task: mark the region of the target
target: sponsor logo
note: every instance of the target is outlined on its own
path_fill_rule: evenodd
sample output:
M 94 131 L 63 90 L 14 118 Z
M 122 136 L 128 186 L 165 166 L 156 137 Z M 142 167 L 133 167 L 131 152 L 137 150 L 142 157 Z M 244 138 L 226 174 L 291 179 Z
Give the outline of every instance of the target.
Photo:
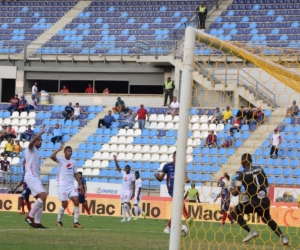
M 103 189 L 100 187 L 98 188 L 96 188 L 95 191 L 97 194 L 117 194 L 118 192 L 118 190 L 112 189 Z
M 72 164 L 68 163 L 66 166 L 68 169 L 69 170 L 73 169 L 72 168 Z

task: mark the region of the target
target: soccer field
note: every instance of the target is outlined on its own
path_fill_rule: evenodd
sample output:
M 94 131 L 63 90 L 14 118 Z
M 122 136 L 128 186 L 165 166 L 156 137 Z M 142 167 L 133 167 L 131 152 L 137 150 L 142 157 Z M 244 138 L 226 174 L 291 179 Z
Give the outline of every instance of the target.
M 121 217 L 107 217 L 95 216 L 91 217 L 81 216 L 79 221 L 83 225 L 84 229 L 77 229 L 73 228 L 73 219 L 70 215 L 63 218 L 64 228 L 57 228 L 55 224 L 56 218 L 56 214 L 43 214 L 42 219 L 43 224 L 49 228 L 49 230 L 41 230 L 30 228 L 24 220 L 25 216 L 14 212 L 0 212 L 0 250 L 13 249 L 31 250 L 38 249 L 46 250 L 61 249 L 83 249 L 87 250 L 94 249 L 116 250 L 118 249 L 127 250 L 164 250 L 168 249 L 169 235 L 162 232 L 166 225 L 167 220 L 142 219 L 125 223 L 120 223 Z M 254 226 L 259 233 L 260 237 L 246 244 L 242 244 L 241 240 L 246 236 L 246 232 L 241 230 L 237 224 L 232 225 L 228 224 L 224 227 L 219 227 L 219 223 L 201 222 L 197 222 L 190 230 L 190 235 L 182 240 L 182 249 L 198 249 L 213 250 L 226 249 L 230 250 L 237 249 L 241 250 L 252 249 L 284 249 L 276 235 L 264 226 Z M 286 249 L 300 249 L 300 243 L 296 228 L 291 227 L 287 228 L 282 227 L 283 231 L 288 233 L 288 238 L 291 242 L 291 246 Z

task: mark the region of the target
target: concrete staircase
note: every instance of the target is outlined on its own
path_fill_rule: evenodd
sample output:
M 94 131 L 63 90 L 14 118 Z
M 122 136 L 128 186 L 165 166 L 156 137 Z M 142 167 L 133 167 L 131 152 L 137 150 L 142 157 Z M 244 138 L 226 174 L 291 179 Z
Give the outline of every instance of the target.
M 50 40 L 53 35 L 55 34 L 67 24 L 71 22 L 80 12 L 84 11 L 84 9 L 90 5 L 92 1 L 78 1 L 77 5 L 76 5 L 71 9 L 67 12 L 66 12 L 64 16 L 54 24 L 51 28 L 47 30 L 42 34 L 34 41 L 27 47 L 27 56 L 34 54 L 37 49 L 41 48 L 41 45 L 45 43 Z

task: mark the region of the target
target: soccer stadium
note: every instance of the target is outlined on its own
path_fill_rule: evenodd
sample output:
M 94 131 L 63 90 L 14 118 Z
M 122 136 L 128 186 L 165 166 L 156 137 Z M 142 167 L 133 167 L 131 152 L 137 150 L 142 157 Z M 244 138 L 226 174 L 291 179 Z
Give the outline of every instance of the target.
M 209 249 L 213 250 L 284 249 L 300 250 L 300 110 L 300 0 L 207 0 L 199 1 L 151 0 L 115 1 L 93 0 L 0 0 L 0 7 L 0 222 L 1 249 L 123 249 L 144 250 Z

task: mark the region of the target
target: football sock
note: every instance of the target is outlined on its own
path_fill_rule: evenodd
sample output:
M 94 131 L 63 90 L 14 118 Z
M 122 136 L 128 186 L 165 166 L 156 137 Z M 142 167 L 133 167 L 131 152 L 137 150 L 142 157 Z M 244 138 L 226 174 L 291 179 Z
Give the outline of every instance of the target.
M 222 216 L 222 220 L 221 223 L 224 224 L 226 220 L 227 216 L 227 214 L 225 211 Z
M 279 237 L 283 234 L 281 230 L 277 224 L 273 219 L 267 221 L 269 222 L 267 223 L 269 227 L 273 230 L 278 237 Z
M 126 210 L 125 205 L 122 205 L 122 210 L 123 220 L 126 220 Z
M 36 211 L 35 215 L 35 219 L 34 221 L 36 224 L 40 224 L 42 214 L 43 210 L 43 207 L 41 207 Z
M 186 208 L 184 204 L 183 206 L 183 214 L 185 218 L 185 219 L 189 218 L 189 216 Z
M 138 206 L 138 211 L 143 214 L 144 214 L 144 211 L 139 207 Z
M 245 230 L 248 232 L 249 232 L 251 231 L 249 227 L 246 223 L 246 222 L 243 216 L 242 215 L 238 215 L 240 216 L 237 216 L 237 221 L 240 226 Z
M 31 202 L 29 201 L 28 202 L 27 200 L 26 205 L 29 213 L 31 210 Z
M 73 209 L 74 215 L 74 223 L 77 223 L 79 218 L 79 209 L 80 211 L 79 206 L 74 206 L 74 211 Z
M 60 222 L 61 222 L 62 218 L 64 214 L 65 209 L 62 207 L 60 207 L 58 213 L 57 221 Z
M 134 206 L 135 212 L 135 217 L 138 218 L 139 211 L 139 207 L 138 206 Z
M 35 214 L 42 206 L 43 208 L 43 203 L 44 203 L 39 197 L 34 203 L 32 208 L 29 214 L 29 217 L 34 218 L 35 218 Z
M 86 203 L 84 206 L 83 204 L 83 206 L 85 210 L 88 214 L 89 215 L 90 215 L 90 211 Z
M 171 227 L 171 218 L 168 222 L 168 225 L 166 226 Z
M 25 203 L 24 199 L 20 198 L 20 202 L 21 210 L 22 211 L 24 212 L 25 210 L 24 209 Z
M 125 203 L 124 206 L 125 207 L 125 211 L 127 211 L 128 215 L 128 216 L 132 216 L 131 215 L 130 209 L 127 203 Z
M 228 214 L 228 219 L 231 221 L 235 220 L 230 216 L 232 215 Z

